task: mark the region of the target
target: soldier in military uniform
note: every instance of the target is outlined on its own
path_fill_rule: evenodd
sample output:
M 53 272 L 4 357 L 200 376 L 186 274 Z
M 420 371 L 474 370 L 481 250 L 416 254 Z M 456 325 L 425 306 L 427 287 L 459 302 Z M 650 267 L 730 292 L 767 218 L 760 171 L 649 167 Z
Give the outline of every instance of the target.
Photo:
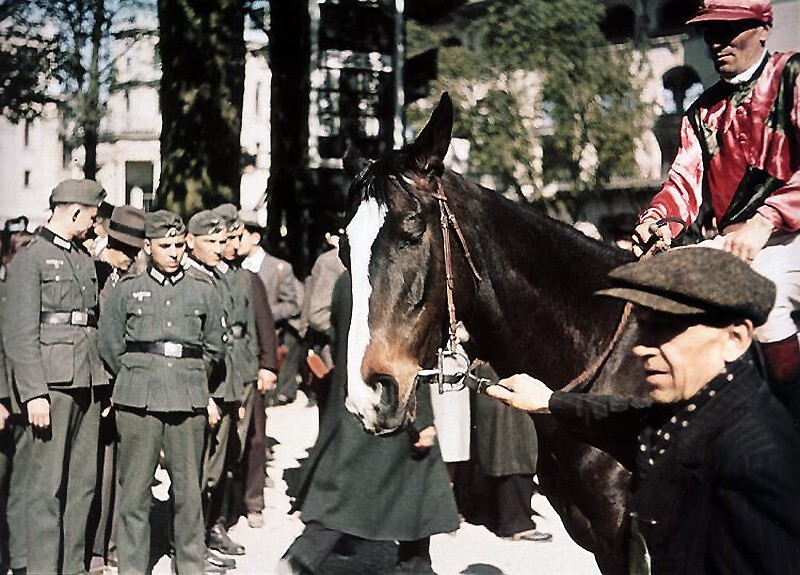
M 181 267 L 186 245 L 186 228 L 179 217 L 163 209 L 146 216 L 144 249 L 150 258 L 146 272 L 136 276 L 123 278 L 112 292 L 105 306 L 100 324 L 100 352 L 116 377 L 113 396 L 120 439 L 119 454 L 121 493 L 117 536 L 120 575 L 147 573 L 150 557 L 150 488 L 161 449 L 165 455 L 165 465 L 170 476 L 174 500 L 176 563 L 181 575 L 204 572 L 205 551 L 200 480 L 206 416 L 209 397 L 207 373 L 224 358 L 226 337 L 219 292 L 211 281 L 197 275 L 186 274 Z
M 97 388 L 108 384 L 108 379 L 97 351 L 96 315 L 97 293 L 95 269 L 91 257 L 79 243 L 92 225 L 105 192 L 98 183 L 90 180 L 65 180 L 51 192 L 52 216 L 35 240 L 14 258 L 9 267 L 2 329 L 7 357 L 15 376 L 15 393 L 28 423 L 21 451 L 17 453 L 17 472 L 22 466 L 28 542 L 27 571 L 31 574 L 53 573 L 66 574 L 85 572 L 86 524 L 96 478 L 96 461 L 85 454 L 96 454 L 100 409 L 96 396 Z
M 222 252 L 227 240 L 227 229 L 220 215 L 210 210 L 197 212 L 188 222 L 188 242 L 189 254 L 184 263 L 187 272 L 205 278 L 216 285 L 223 303 L 228 330 L 228 340 L 229 346 L 224 369 L 213 373 L 210 380 L 209 425 L 204 461 L 205 515 L 209 561 L 214 565 L 230 568 L 235 568 L 235 560 L 219 556 L 215 551 L 228 555 L 242 555 L 245 551 L 244 547 L 230 539 L 222 523 L 218 522 L 228 483 L 229 473 L 232 469 L 229 455 L 238 456 L 238 446 L 235 424 L 239 417 L 240 398 L 242 394 L 243 378 L 236 370 L 243 369 L 240 352 L 234 352 L 234 340 L 249 327 L 246 319 L 234 327 L 232 319 L 235 302 L 227 281 L 222 277 L 228 268 L 222 261 Z
M 263 393 L 274 388 L 277 380 L 277 362 L 274 323 L 263 283 L 254 273 L 241 267 L 242 258 L 238 254 L 244 227 L 234 204 L 224 204 L 212 210 L 221 217 L 227 230 L 227 239 L 222 253 L 223 261 L 216 269 L 229 290 L 233 301 L 231 316 L 232 353 L 230 354 L 232 369 L 227 375 L 238 378 L 237 386 L 241 388 L 240 400 L 243 416 L 237 421 L 238 453 L 228 455 L 235 477 L 244 478 L 244 504 L 247 514 L 248 524 L 252 527 L 263 527 L 264 498 L 263 494 L 266 471 L 266 456 L 263 440 L 256 447 L 258 453 L 254 454 L 252 449 L 246 450 L 247 443 L 257 436 L 258 428 L 263 438 L 266 418 Z M 229 505 L 223 512 L 225 518 L 218 518 L 217 522 L 224 525 L 236 521 Z M 262 336 L 266 336 L 269 353 L 262 353 Z M 257 320 L 269 326 L 266 330 L 256 328 Z M 261 297 L 254 293 L 255 289 L 261 291 Z M 251 425 L 257 425 L 251 434 Z

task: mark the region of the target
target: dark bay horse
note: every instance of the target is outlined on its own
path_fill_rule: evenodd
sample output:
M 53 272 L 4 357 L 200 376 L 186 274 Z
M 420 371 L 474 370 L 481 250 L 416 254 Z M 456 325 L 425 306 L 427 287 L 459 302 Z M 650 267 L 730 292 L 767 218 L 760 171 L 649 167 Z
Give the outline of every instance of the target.
M 347 233 L 341 252 L 353 278 L 353 309 L 348 346 L 348 406 L 369 432 L 379 434 L 395 431 L 413 418 L 415 380 L 420 367 L 433 367 L 446 330 L 448 312 L 439 195 L 443 194 L 460 227 L 480 278 L 472 273 L 460 241 L 453 234 L 452 253 L 455 308 L 470 334 L 469 354 L 489 361 L 501 377 L 523 372 L 541 379 L 554 389 L 563 388 L 582 375 L 589 393 L 644 394 L 636 385 L 643 380 L 638 362 L 629 353 L 637 329 L 633 318 L 620 331 L 623 304 L 593 293 L 607 286 L 606 273 L 632 258 L 623 251 L 592 241 L 568 226 L 508 200 L 443 167 L 442 161 L 451 140 L 452 105 L 446 93 L 416 141 L 369 164 L 358 158 L 345 158 L 349 171 L 359 173 L 351 188 Z M 546 416 L 537 416 L 540 485 L 574 540 L 594 554 L 601 569 L 606 574 L 627 572 L 626 531 L 626 496 L 630 475 L 609 456 L 582 443 Z

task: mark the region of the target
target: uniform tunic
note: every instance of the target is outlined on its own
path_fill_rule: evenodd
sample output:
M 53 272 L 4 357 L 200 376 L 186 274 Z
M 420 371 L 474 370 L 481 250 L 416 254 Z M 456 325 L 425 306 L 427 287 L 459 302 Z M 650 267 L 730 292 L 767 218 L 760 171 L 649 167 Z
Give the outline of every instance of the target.
M 175 542 L 177 567 L 181 573 L 202 573 L 206 550 L 202 514 L 201 479 L 206 412 L 209 397 L 207 372 L 224 358 L 226 337 L 219 291 L 211 281 L 179 272 L 170 277 L 150 267 L 144 274 L 122 279 L 110 295 L 100 322 L 101 354 L 116 376 L 113 398 L 117 409 L 117 421 L 120 437 L 119 453 L 121 494 L 119 512 L 118 549 L 120 574 L 146 573 L 150 556 L 150 487 L 161 449 L 165 454 L 165 463 L 172 482 L 175 514 Z M 202 357 L 178 357 L 126 348 L 167 341 L 172 349 L 181 344 L 191 350 L 202 349 Z
M 97 349 L 97 332 L 94 321 L 97 302 L 97 281 L 93 261 L 83 247 L 45 228 L 28 246 L 17 254 L 9 266 L 2 329 L 7 358 L 15 375 L 15 395 L 23 405 L 34 398 L 46 397 L 50 404 L 50 426 L 42 430 L 27 427 L 15 457 L 19 475 L 14 479 L 24 479 L 24 507 L 26 515 L 26 539 L 36 543 L 27 547 L 27 573 L 83 573 L 86 544 L 85 531 L 96 478 L 96 456 L 100 409 L 92 389 L 108 384 L 108 379 Z

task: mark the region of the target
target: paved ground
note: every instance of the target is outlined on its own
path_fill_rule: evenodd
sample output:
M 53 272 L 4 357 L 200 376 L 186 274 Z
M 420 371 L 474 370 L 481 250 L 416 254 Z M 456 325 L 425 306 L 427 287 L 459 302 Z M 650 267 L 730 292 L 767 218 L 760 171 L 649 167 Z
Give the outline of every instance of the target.
M 543 516 L 537 519 L 537 527 L 554 534 L 554 540 L 548 543 L 512 542 L 499 539 L 483 527 L 464 523 L 456 533 L 433 536 L 430 544 L 434 570 L 440 575 L 599 575 L 592 556 L 572 542 L 565 532 L 557 516 L 544 498 L 538 495 L 534 499 L 534 508 Z M 250 529 L 243 518 L 230 532 L 233 538 L 247 547 L 246 555 L 237 559 L 238 567 L 230 575 L 271 575 L 277 561 L 302 529 L 302 523 L 296 515 L 288 515 L 289 507 L 285 483 L 282 478 L 284 469 L 298 466 L 297 459 L 306 456 L 306 449 L 313 444 L 317 433 L 317 409 L 307 406 L 302 396 L 293 404 L 268 409 L 267 434 L 281 442 L 275 447 L 275 457 L 267 471 L 276 485 L 266 491 L 266 526 L 261 529 Z M 334 555 L 324 565 L 321 575 L 374 575 L 394 564 L 395 545 L 388 543 L 361 542 L 356 547 L 356 554 L 347 557 Z M 169 560 L 164 556 L 155 567 L 154 575 L 170 575 Z

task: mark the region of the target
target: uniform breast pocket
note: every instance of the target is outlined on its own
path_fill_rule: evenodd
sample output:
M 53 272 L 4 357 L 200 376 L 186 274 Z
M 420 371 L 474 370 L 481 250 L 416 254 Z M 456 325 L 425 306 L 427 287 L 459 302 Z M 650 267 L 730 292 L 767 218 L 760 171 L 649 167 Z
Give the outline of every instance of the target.
M 187 326 L 191 326 L 193 339 L 195 337 L 199 340 L 203 331 L 207 317 L 205 307 L 201 304 L 197 303 L 197 304 L 190 303 L 184 305 L 184 316 Z
M 45 375 L 48 384 L 65 383 L 72 382 L 74 375 L 74 335 L 73 330 L 70 326 L 54 325 L 42 325 L 40 333 L 40 345 Z
M 161 338 L 154 337 L 159 331 L 158 327 L 156 310 L 154 305 L 147 301 L 141 302 L 133 302 L 133 304 L 128 306 L 127 313 L 127 332 L 134 341 L 154 341 Z
M 67 271 L 62 268 L 57 269 L 47 268 L 42 271 L 41 285 L 42 297 L 42 305 L 44 309 L 63 309 L 65 299 L 69 294 L 72 278 Z

